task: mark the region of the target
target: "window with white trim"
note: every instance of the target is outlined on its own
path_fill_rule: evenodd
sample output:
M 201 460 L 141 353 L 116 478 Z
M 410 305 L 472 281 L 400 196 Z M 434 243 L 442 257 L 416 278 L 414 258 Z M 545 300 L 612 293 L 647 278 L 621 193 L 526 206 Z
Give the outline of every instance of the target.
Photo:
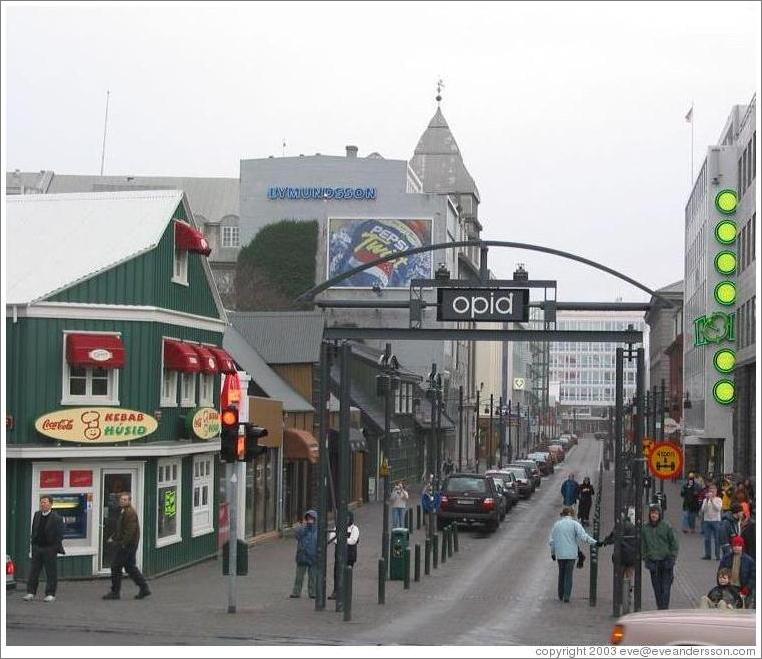
M 213 407 L 214 374 L 210 373 L 201 373 L 199 377 L 199 406 Z
M 159 460 L 157 467 L 157 492 L 156 503 L 157 507 L 156 514 L 157 521 L 156 536 L 156 546 L 160 547 L 181 541 L 181 460 Z
M 196 374 L 191 372 L 182 372 L 180 377 L 181 385 L 181 407 L 196 407 Z
M 172 282 L 187 285 L 188 285 L 188 250 L 179 247 L 175 239 L 174 254 L 174 261 Z
M 222 230 L 222 248 L 235 248 L 240 246 L 240 231 L 238 226 L 224 226 Z
M 194 537 L 208 533 L 213 532 L 214 528 L 213 523 L 213 457 L 209 455 L 198 455 L 193 458 L 193 502 L 192 525 L 192 536 Z
M 178 372 L 176 371 L 163 368 L 162 380 L 161 403 L 161 407 L 177 407 L 177 388 Z

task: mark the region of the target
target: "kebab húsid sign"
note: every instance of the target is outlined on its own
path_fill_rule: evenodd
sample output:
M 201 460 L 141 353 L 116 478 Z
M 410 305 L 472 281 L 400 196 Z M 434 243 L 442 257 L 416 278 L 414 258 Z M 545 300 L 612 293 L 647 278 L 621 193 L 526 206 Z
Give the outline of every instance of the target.
M 451 288 L 438 288 L 437 321 L 473 321 L 524 322 L 528 321 L 529 297 L 529 289 Z
M 43 415 L 36 420 L 35 427 L 39 433 L 51 438 L 62 441 L 101 444 L 134 440 L 148 436 L 157 430 L 158 424 L 155 418 L 142 412 L 127 409 L 103 407 L 63 409 Z
M 221 426 L 220 414 L 216 409 L 203 407 L 194 410 L 186 418 L 186 429 L 189 434 L 199 439 L 206 440 L 220 436 Z

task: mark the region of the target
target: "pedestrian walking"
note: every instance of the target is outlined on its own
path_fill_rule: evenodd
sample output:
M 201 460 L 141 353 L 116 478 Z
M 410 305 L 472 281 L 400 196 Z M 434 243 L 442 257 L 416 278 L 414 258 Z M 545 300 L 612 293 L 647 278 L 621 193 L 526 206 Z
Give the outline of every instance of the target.
M 701 511 L 703 515 L 704 539 L 704 554 L 702 558 L 705 560 L 711 560 L 712 543 L 714 542 L 715 554 L 715 559 L 720 561 L 719 533 L 723 507 L 723 500 L 718 496 L 716 486 L 712 484 L 709 486 L 707 494 L 701 505 Z
M 579 497 L 578 516 L 580 523 L 584 526 L 588 525 L 590 511 L 592 504 L 592 499 L 595 493 L 589 477 L 585 477 L 579 488 Z
M 27 580 L 27 594 L 22 598 L 26 601 L 34 600 L 37 591 L 41 569 L 45 570 L 46 585 L 44 601 L 49 603 L 55 601 L 57 589 L 57 554 L 66 554 L 62 544 L 64 529 L 63 520 L 52 508 L 54 499 L 49 495 L 43 495 L 40 499 L 40 509 L 34 514 L 31 530 L 31 560 L 29 576 Z
M 756 561 L 756 545 L 755 520 L 753 517 L 746 519 L 741 515 L 740 524 L 740 534 L 745 542 L 744 552 Z
M 717 585 L 711 589 L 707 594 L 701 598 L 699 608 L 739 609 L 743 607 L 743 600 L 740 593 L 740 588 L 731 584 L 731 570 L 727 568 L 719 568 L 716 578 Z
M 573 582 L 573 571 L 575 563 L 579 560 L 579 542 L 584 541 L 591 545 L 603 545 L 587 533 L 579 522 L 573 518 L 574 514 L 573 508 L 567 506 L 562 509 L 561 519 L 556 522 L 552 528 L 549 539 L 551 558 L 558 563 L 558 599 L 566 603 L 570 601 Z
M 303 523 L 297 527 L 295 535 L 297 540 L 296 561 L 296 572 L 293 590 L 289 597 L 294 598 L 301 598 L 305 573 L 308 573 L 308 594 L 310 598 L 315 598 L 316 584 L 315 566 L 317 558 L 317 513 L 313 510 L 308 510 L 303 517 Z
M 353 567 L 357 560 L 357 553 L 360 536 L 359 528 L 354 522 L 354 513 L 349 510 L 347 522 L 347 543 L 346 564 Z M 336 528 L 328 533 L 328 544 L 335 543 L 334 577 L 333 592 L 327 599 L 336 599 L 336 593 L 339 580 L 339 572 L 338 547 Z
M 720 552 L 722 557 L 731 553 L 731 539 L 741 533 L 740 522 L 742 515 L 742 507 L 737 503 L 732 503 L 730 511 L 723 513 L 718 529 L 718 540 L 720 547 Z
M 102 597 L 106 600 L 116 600 L 120 598 L 122 570 L 125 570 L 139 588 L 139 592 L 135 595 L 135 599 L 143 599 L 151 594 L 145 578 L 136 565 L 136 556 L 140 535 L 140 526 L 137 513 L 132 506 L 131 494 L 123 491 L 119 496 L 120 512 L 115 531 L 107 541 L 116 545 L 116 549 L 111 564 L 111 591 Z
M 745 608 L 754 608 L 754 598 L 756 578 L 756 573 L 755 562 L 748 554 L 744 553 L 745 542 L 741 536 L 736 536 L 731 540 L 732 553 L 724 557 L 720 563 L 720 568 L 728 568 L 731 573 L 731 583 L 740 588 L 740 593 L 744 600 L 744 604 Z
M 683 514 L 682 521 L 682 531 L 685 533 L 695 533 L 696 518 L 701 506 L 701 502 L 699 499 L 700 488 L 691 474 L 681 489 L 682 505 Z
M 405 526 L 405 521 L 408 505 L 409 494 L 404 486 L 403 481 L 398 481 L 395 485 L 390 496 L 390 503 L 392 511 L 392 528 L 400 528 Z
M 561 492 L 563 500 L 563 505 L 567 507 L 572 507 L 576 504 L 579 497 L 579 483 L 574 479 L 574 474 L 570 472 L 567 479 L 563 483 L 561 487 Z
M 671 526 L 662 517 L 662 510 L 660 504 L 652 504 L 649 508 L 649 515 L 648 524 L 641 526 L 641 556 L 644 561 L 645 567 L 649 570 L 658 609 L 669 609 L 671 586 L 674 576 L 674 567 L 679 549 L 677 538 Z

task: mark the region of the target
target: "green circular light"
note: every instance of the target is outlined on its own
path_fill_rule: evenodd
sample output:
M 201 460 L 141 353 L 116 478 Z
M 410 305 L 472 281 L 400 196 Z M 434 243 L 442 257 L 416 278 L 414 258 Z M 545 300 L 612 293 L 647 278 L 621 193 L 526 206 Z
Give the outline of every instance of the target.
M 736 360 L 736 356 L 734 351 L 729 349 L 721 349 L 714 354 L 714 366 L 719 372 L 726 373 L 732 372 L 735 366 Z
M 724 245 L 728 245 L 735 242 L 737 235 L 737 228 L 735 223 L 731 220 L 723 220 L 717 224 L 715 228 L 715 236 L 718 242 Z
M 736 300 L 736 288 L 734 282 L 724 281 L 717 284 L 714 291 L 715 300 L 720 304 L 725 306 L 729 306 L 734 304 Z
M 738 204 L 738 200 L 736 192 L 731 189 L 725 189 L 718 193 L 715 198 L 715 205 L 718 211 L 723 214 L 731 214 L 735 212 Z
M 733 382 L 729 380 L 720 380 L 713 386 L 713 394 L 715 399 L 719 404 L 728 405 L 734 402 L 735 398 L 735 387 Z
M 716 270 L 723 275 L 731 275 L 736 272 L 737 260 L 735 253 L 728 251 L 722 251 L 717 254 L 714 262 Z

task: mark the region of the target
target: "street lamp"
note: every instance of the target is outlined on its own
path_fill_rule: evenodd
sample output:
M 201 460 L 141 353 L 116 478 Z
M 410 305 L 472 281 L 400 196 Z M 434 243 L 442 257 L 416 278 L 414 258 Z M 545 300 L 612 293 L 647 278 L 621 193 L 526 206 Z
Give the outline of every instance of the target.
M 391 343 L 386 343 L 384 352 L 379 359 L 378 363 L 383 373 L 376 376 L 377 388 L 377 395 L 384 397 L 384 438 L 383 449 L 384 457 L 380 470 L 381 474 L 384 478 L 383 528 L 382 533 L 382 556 L 387 566 L 389 559 L 389 506 L 391 478 L 391 471 L 389 463 L 391 414 L 391 397 L 399 388 L 399 378 L 395 377 L 396 372 L 399 368 L 399 363 L 396 357 L 391 352 Z

